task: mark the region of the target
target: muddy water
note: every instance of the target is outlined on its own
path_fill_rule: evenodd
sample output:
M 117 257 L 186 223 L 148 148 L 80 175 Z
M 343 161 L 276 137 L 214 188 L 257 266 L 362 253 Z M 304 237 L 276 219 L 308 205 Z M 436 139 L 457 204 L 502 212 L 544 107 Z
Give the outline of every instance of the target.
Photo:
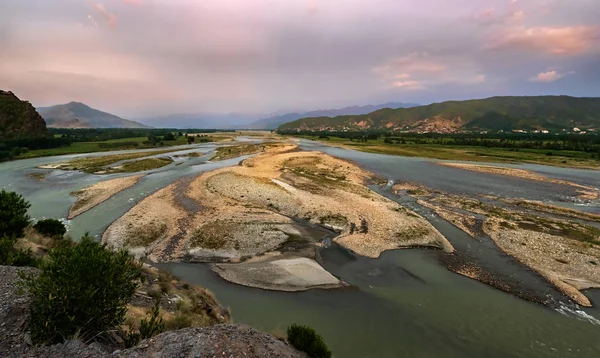
M 351 284 L 352 288 L 331 291 L 317 290 L 299 293 L 273 292 L 233 285 L 218 278 L 206 264 L 175 264 L 161 265 L 181 277 L 206 287 L 214 292 L 223 305 L 231 307 L 235 322 L 249 324 L 269 332 L 283 330 L 291 323 L 309 324 L 322 333 L 337 357 L 600 357 L 600 311 L 596 308 L 582 310 L 559 299 L 554 309 L 529 302 L 449 271 L 439 264 L 440 251 L 430 250 L 407 250 L 385 252 L 378 260 L 358 257 L 334 244 L 321 252 L 321 259 L 326 269 Z M 578 204 L 572 189 L 554 184 L 543 184 L 437 166 L 430 160 L 371 154 L 324 146 L 313 142 L 301 141 L 302 148 L 310 150 L 319 150 L 350 160 L 391 180 L 410 181 L 454 193 L 471 195 L 486 194 L 555 202 L 567 202 L 574 206 Z M 37 170 L 36 165 L 62 161 L 72 156 L 59 158 L 41 158 L 0 164 L 0 186 L 19 192 L 32 202 L 32 217 L 65 217 L 74 199 L 68 193 L 99 181 L 121 176 L 117 175 L 102 176 L 56 170 Z M 147 195 L 179 179 L 224 166 L 236 165 L 242 158 L 214 163 L 208 161 L 215 144 L 204 144 L 195 147 L 208 155 L 197 158 L 181 158 L 171 165 L 151 172 L 139 183 L 70 222 L 69 231 L 76 238 L 86 230 L 97 236 L 112 222 Z M 529 271 L 497 257 L 490 260 L 489 265 L 499 268 L 517 282 L 522 281 L 549 298 L 556 297 L 552 289 L 530 276 Z M 482 258 L 494 257 L 493 247 L 471 246 L 473 241 L 451 225 L 422 213 L 456 245 L 466 251 L 480 252 Z M 597 185 L 592 171 L 565 171 L 554 168 L 524 166 L 551 176 L 590 185 Z M 47 179 L 40 181 L 29 178 L 28 173 L 48 172 Z M 600 292 L 593 291 L 586 293 L 595 303 L 600 304 Z M 599 210 L 596 202 L 580 209 Z

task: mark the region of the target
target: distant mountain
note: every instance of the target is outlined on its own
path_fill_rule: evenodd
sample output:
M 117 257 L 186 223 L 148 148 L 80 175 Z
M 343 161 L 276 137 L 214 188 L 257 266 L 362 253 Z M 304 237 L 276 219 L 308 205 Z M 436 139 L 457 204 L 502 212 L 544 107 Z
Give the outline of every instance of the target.
M 43 137 L 48 135 L 48 131 L 44 120 L 29 102 L 21 100 L 11 92 L 7 92 L 0 90 L 0 140 L 7 139 L 16 139 L 28 137 Z
M 564 129 L 576 127 L 589 128 L 600 128 L 600 98 L 578 98 L 566 96 L 538 96 L 536 97 L 495 97 L 477 100 L 459 101 L 451 101 L 409 108 L 383 109 L 365 115 L 309 118 L 301 119 L 281 125 L 278 130 L 358 130 L 373 129 L 406 130 L 418 132 L 434 132 L 449 133 L 461 130 L 505 130 Z
M 240 113 L 228 113 L 230 114 L 216 113 L 201 112 L 197 113 L 187 113 L 173 114 L 162 116 L 143 118 L 137 120 L 154 127 L 165 128 L 179 128 L 184 129 L 188 128 L 199 129 L 218 129 L 245 128 L 252 122 L 261 117 L 261 115 Z
M 147 126 L 140 123 L 124 119 L 112 114 L 100 111 L 92 108 L 80 102 L 71 102 L 67 104 L 38 108 L 38 111 L 45 120 L 49 127 L 54 128 L 143 128 Z
M 281 125 L 301 118 L 314 117 L 330 117 L 344 115 L 360 115 L 370 113 L 385 108 L 402 108 L 418 106 L 418 104 L 401 103 L 392 102 L 378 105 L 354 106 L 337 109 L 317 110 L 308 112 L 296 113 L 290 113 L 264 118 L 249 124 L 248 129 L 276 129 Z

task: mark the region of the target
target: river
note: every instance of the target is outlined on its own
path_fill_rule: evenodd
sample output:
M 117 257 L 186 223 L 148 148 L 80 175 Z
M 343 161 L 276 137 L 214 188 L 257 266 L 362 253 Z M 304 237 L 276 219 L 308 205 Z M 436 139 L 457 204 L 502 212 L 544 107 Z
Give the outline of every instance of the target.
M 520 299 L 486 285 L 450 272 L 438 263 L 439 251 L 414 249 L 384 252 L 378 260 L 359 257 L 334 244 L 321 252 L 324 268 L 351 284 L 351 288 L 336 290 L 314 290 L 298 293 L 273 292 L 233 285 L 220 279 L 205 264 L 159 264 L 179 277 L 212 290 L 223 305 L 230 308 L 235 322 L 248 324 L 267 332 L 282 331 L 291 323 L 308 324 L 320 332 L 337 357 L 600 357 L 600 310 L 596 308 L 582 310 L 573 305 L 560 302 L 552 309 Z M 593 212 L 600 212 L 600 205 L 594 203 L 583 206 L 570 188 L 550 183 L 539 183 L 439 166 L 429 159 L 400 157 L 359 152 L 302 140 L 299 145 L 306 150 L 317 150 L 353 161 L 363 167 L 389 179 L 419 183 L 433 188 L 471 196 L 482 194 L 539 200 Z M 29 213 L 35 218 L 50 217 L 65 218 L 74 199 L 69 193 L 99 181 L 117 177 L 123 174 L 101 176 L 76 172 L 38 170 L 37 165 L 63 161 L 75 155 L 60 157 L 40 158 L 0 163 L 0 186 L 20 193 L 33 204 Z M 141 199 L 178 179 L 225 166 L 236 165 L 243 157 L 214 163 L 208 161 L 216 144 L 199 144 L 192 148 L 207 154 L 196 158 L 182 158 L 167 167 L 152 171 L 138 184 L 118 194 L 97 207 L 68 222 L 69 234 L 77 238 L 87 231 L 96 236 Z M 587 185 L 598 185 L 598 172 L 557 168 L 535 165 L 513 165 L 520 168 L 532 170 L 557 179 L 564 179 Z M 459 230 L 442 222 L 435 225 L 454 242 L 461 240 Z M 510 274 L 517 280 L 528 280 L 531 271 L 511 268 Z M 35 172 L 47 172 L 46 179 L 39 181 L 28 176 Z M 594 303 L 600 303 L 600 292 L 586 292 Z M 493 265 L 506 265 L 500 258 Z M 178 149 L 189 150 L 193 147 L 186 146 Z

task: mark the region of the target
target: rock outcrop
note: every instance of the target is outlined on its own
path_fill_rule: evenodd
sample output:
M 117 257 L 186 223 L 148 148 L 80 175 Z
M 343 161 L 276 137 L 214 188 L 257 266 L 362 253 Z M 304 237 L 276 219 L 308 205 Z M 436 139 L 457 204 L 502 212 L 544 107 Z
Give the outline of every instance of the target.
M 246 326 L 234 324 L 223 324 L 205 327 L 197 327 L 165 332 L 150 339 L 145 340 L 135 347 L 121 350 L 96 342 L 89 344 L 76 340 L 50 346 L 34 346 L 27 332 L 28 298 L 17 293 L 20 272 L 35 273 L 37 269 L 5 266 L 0 266 L 0 337 L 0 358 L 47 357 L 76 358 L 120 358 L 163 357 L 167 358 L 206 357 L 268 357 L 301 358 L 307 356 L 297 351 L 285 342 Z
M 48 135 L 46 123 L 33 106 L 27 101 L 20 100 L 17 96 L 10 92 L 0 90 L 0 140 L 13 139 L 17 139 L 27 137 L 43 137 Z

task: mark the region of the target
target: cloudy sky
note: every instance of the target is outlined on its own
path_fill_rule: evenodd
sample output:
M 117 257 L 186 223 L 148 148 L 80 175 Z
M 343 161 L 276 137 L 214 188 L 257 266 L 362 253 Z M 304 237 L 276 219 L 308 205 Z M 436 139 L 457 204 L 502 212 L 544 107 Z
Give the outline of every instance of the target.
M 258 112 L 326 108 L 381 103 L 389 101 L 427 103 L 452 99 L 480 98 L 496 95 L 568 94 L 578 96 L 600 96 L 600 1 L 596 0 L 0 0 L 0 89 L 8 89 L 37 106 L 79 101 L 121 115 L 130 117 L 191 111 Z

